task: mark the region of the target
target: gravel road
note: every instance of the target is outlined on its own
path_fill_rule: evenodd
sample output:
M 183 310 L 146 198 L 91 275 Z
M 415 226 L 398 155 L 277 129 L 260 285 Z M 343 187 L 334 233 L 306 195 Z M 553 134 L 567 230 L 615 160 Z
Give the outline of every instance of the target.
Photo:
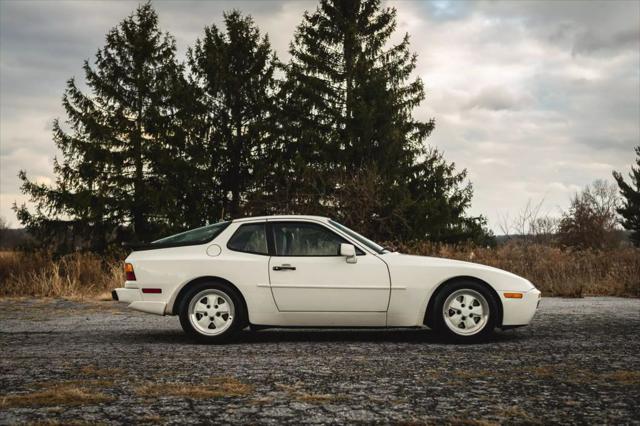
M 492 342 L 476 345 L 452 345 L 441 342 L 429 330 L 266 330 L 242 333 L 237 342 L 223 346 L 200 346 L 185 340 L 176 317 L 161 317 L 133 312 L 114 302 L 83 303 L 61 300 L 0 300 L 0 424 L 31 423 L 61 424 L 204 423 L 386 423 L 400 424 L 585 423 L 640 424 L 640 300 L 611 298 L 562 299 L 545 298 L 533 323 L 529 327 L 498 333 Z

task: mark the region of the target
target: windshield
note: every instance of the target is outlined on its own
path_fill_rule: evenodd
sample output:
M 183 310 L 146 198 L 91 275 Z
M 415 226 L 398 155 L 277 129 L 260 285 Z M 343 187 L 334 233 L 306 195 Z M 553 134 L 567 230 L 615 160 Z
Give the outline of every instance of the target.
M 330 224 L 339 229 L 354 239 L 358 241 L 372 250 L 380 254 L 387 252 L 383 247 L 354 231 L 339 223 L 332 220 L 328 220 Z
M 194 229 L 157 240 L 152 242 L 151 245 L 186 245 L 193 244 L 193 245 L 202 244 L 211 241 L 225 229 L 231 222 L 226 221 Z

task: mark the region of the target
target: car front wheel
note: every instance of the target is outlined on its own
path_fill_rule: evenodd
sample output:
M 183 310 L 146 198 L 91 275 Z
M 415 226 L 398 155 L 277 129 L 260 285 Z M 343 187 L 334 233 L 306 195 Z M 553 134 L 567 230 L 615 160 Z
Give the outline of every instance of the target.
M 192 288 L 183 298 L 179 315 L 182 328 L 189 336 L 202 343 L 221 343 L 229 339 L 240 328 L 242 312 L 242 305 L 236 292 L 227 285 L 220 283 L 203 283 Z
M 443 291 L 439 292 L 434 303 L 435 329 L 446 337 L 459 342 L 476 342 L 485 339 L 491 335 L 496 327 L 498 307 L 494 297 L 485 287 L 478 283 L 470 281 L 448 285 Z

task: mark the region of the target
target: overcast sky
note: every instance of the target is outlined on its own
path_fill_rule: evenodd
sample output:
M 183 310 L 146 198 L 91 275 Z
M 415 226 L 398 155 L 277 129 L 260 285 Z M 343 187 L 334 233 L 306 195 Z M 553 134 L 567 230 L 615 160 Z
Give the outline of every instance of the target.
M 436 119 L 436 128 L 427 142 L 443 151 L 447 159 L 468 170 L 475 192 L 471 213 L 487 215 L 491 227 L 497 231 L 499 218 L 507 214 L 515 216 L 530 199 L 537 202 L 545 198 L 545 210 L 554 215 L 567 206 L 573 192 L 596 179 L 611 179 L 612 169 L 628 172 L 634 160 L 633 147 L 640 143 L 640 1 L 514 1 L 501 2 L 427 1 L 385 1 L 398 10 L 397 38 L 408 31 L 412 48 L 418 55 L 416 75 L 424 79 L 428 99 L 414 112 L 419 120 Z M 92 59 L 104 42 L 105 34 L 139 4 L 135 1 L 34 1 L 0 0 L 0 215 L 18 227 L 10 205 L 27 201 L 19 192 L 18 170 L 23 169 L 40 182 L 51 182 L 53 157 L 57 154 L 51 136 L 52 119 L 64 117 L 61 100 L 66 80 L 74 75 L 81 80 L 83 59 Z M 164 1 L 154 1 L 162 29 L 175 35 L 181 58 L 206 25 L 220 24 L 223 10 L 235 8 L 252 15 L 262 31 L 268 33 L 274 48 L 282 60 L 288 60 L 287 46 L 304 11 L 316 9 L 315 1 Z

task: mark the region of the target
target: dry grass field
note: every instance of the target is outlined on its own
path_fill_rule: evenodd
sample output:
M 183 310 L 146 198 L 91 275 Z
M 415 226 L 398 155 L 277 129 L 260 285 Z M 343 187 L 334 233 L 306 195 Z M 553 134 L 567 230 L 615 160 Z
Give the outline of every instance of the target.
M 77 299 L 103 297 L 109 297 L 111 289 L 121 286 L 124 278 L 121 259 L 107 259 L 92 253 L 75 253 L 55 259 L 47 253 L 36 253 L 12 251 L 0 252 L 0 297 L 61 297 Z
M 403 253 L 427 255 L 470 261 L 493 266 L 513 272 L 530 280 L 547 296 L 579 297 L 586 296 L 617 296 L 640 297 L 640 249 L 626 247 L 601 251 L 592 250 L 572 251 L 544 245 L 530 244 L 520 244 L 512 242 L 493 248 L 466 246 L 439 245 L 428 243 L 417 243 L 406 245 L 393 245 Z M 76 253 L 56 259 L 45 253 L 32 253 L 9 251 L 0 253 L 0 297 L 47 297 L 84 298 L 109 297 L 110 290 L 123 284 L 122 259 L 102 257 L 91 253 Z

